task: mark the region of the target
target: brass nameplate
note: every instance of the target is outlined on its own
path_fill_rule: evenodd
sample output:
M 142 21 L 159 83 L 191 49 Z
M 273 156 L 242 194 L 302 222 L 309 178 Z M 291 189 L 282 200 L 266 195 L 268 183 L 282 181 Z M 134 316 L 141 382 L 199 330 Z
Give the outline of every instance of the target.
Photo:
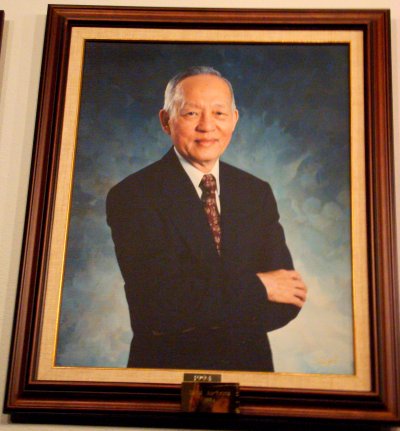
M 231 383 L 215 383 L 193 382 L 183 382 L 181 390 L 181 407 L 183 412 L 210 413 L 239 413 L 239 384 Z
M 221 375 L 217 374 L 210 374 L 190 373 L 186 373 L 185 372 L 183 381 L 186 382 L 198 382 L 213 383 L 217 383 L 221 382 Z

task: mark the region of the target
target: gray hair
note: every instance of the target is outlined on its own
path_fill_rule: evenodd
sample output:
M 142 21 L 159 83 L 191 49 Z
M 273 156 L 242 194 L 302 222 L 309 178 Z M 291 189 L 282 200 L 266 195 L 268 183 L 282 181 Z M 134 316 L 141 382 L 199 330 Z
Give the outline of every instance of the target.
M 173 109 L 178 99 L 179 95 L 177 91 L 177 87 L 180 82 L 187 78 L 192 76 L 208 74 L 209 75 L 213 75 L 218 77 L 225 81 L 229 88 L 231 94 L 232 100 L 232 110 L 236 109 L 234 94 L 232 86 L 228 79 L 222 76 L 220 72 L 213 68 L 209 66 L 192 66 L 184 71 L 177 74 L 168 82 L 165 92 L 164 97 L 164 104 L 163 108 L 171 117 L 173 114 Z

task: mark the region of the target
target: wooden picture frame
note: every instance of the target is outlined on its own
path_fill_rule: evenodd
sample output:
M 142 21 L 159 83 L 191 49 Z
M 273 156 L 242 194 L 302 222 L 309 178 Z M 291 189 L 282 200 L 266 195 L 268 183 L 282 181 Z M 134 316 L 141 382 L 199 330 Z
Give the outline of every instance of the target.
M 0 10 L 0 48 L 1 50 L 1 45 L 3 33 L 4 21 L 4 11 L 2 10 Z
M 66 263 L 66 250 L 71 219 L 71 196 L 74 192 L 73 177 L 76 168 L 78 125 L 82 107 L 82 81 L 86 43 L 101 41 L 122 42 L 194 44 L 266 45 L 335 44 L 349 47 L 349 140 L 351 240 L 351 290 L 353 305 L 354 371 L 351 375 L 289 372 L 275 373 L 236 373 L 205 370 L 199 372 L 222 375 L 222 383 L 240 383 L 240 413 L 228 419 L 237 426 L 250 420 L 331 420 L 393 423 L 399 420 L 400 383 L 399 379 L 398 308 L 394 211 L 390 55 L 390 13 L 385 10 L 257 10 L 146 8 L 61 6 L 49 5 L 28 203 L 5 411 L 17 418 L 29 414 L 105 415 L 120 418 L 129 416 L 150 421 L 191 420 L 200 416 L 181 412 L 180 387 L 186 370 L 124 370 L 110 366 L 76 366 L 72 363 L 57 364 L 57 340 L 60 322 L 60 300 Z M 213 415 L 206 415 L 207 427 L 223 423 Z

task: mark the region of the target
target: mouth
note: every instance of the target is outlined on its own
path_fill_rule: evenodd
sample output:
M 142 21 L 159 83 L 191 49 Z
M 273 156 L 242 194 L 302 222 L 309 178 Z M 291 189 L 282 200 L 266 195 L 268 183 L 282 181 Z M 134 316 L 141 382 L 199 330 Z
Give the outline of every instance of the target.
M 213 145 L 214 144 L 218 142 L 218 140 L 216 139 L 196 139 L 195 142 L 198 145 L 208 147 Z

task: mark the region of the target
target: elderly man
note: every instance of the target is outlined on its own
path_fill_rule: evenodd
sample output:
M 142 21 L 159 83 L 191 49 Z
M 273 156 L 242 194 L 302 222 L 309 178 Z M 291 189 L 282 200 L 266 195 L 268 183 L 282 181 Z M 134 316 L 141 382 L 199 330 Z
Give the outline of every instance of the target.
M 221 161 L 220 157 L 228 146 L 238 120 L 238 114 L 231 85 L 220 73 L 209 67 L 193 67 L 171 79 L 166 89 L 164 106 L 159 115 L 162 128 L 171 138 L 173 146 L 161 160 L 126 178 L 110 190 L 107 200 L 107 218 L 111 229 L 118 262 L 123 276 L 134 335 L 127 367 L 154 368 L 240 370 L 253 371 L 273 371 L 273 362 L 267 332 L 284 326 L 298 314 L 306 299 L 306 288 L 299 274 L 295 271 L 285 240 L 273 194 L 267 183 Z

